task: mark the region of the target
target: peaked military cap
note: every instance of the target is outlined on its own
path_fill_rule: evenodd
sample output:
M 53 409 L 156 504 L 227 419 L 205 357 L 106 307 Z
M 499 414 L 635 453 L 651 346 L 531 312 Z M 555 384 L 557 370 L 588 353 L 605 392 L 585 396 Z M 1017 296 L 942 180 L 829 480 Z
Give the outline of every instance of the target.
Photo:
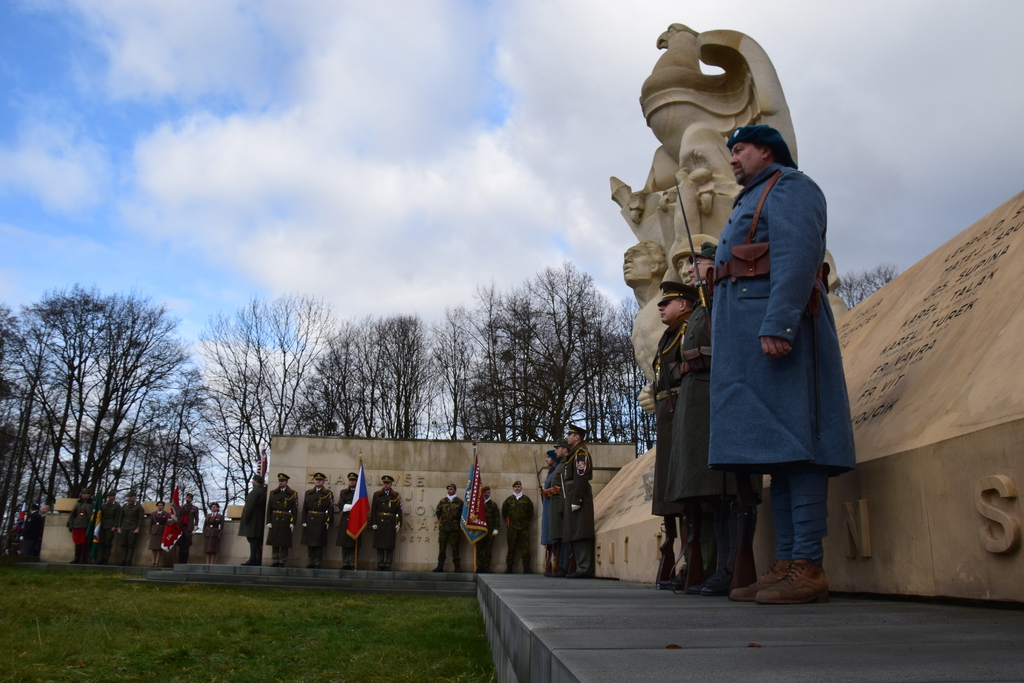
M 567 428 L 567 432 L 570 434 L 577 434 L 582 438 L 586 438 L 586 429 L 575 425 L 569 425 Z
M 737 128 L 728 138 L 727 145 L 730 151 L 737 142 L 745 142 L 766 147 L 771 149 L 777 162 L 786 166 L 797 168 L 797 164 L 793 159 L 787 144 L 779 131 L 768 125 L 754 125 Z
M 393 484 L 395 480 L 392 476 L 388 475 L 382 475 L 381 478 L 381 482 L 384 483 L 391 483 Z
M 693 302 L 699 300 L 699 292 L 695 287 L 688 285 L 676 282 L 667 281 L 660 284 L 660 288 L 662 292 L 662 296 L 659 302 L 660 305 L 669 301 L 674 298 L 682 298 Z
M 317 472 L 313 474 L 313 479 L 317 479 L 324 480 L 328 477 L 321 472 Z
M 138 495 L 135 491 L 131 491 L 127 494 L 129 498 L 130 497 L 136 496 Z
M 513 487 L 516 486 L 522 486 L 522 482 L 519 480 L 515 480 L 517 481 L 513 482 Z
M 283 473 L 278 473 L 277 477 L 279 481 L 286 481 L 290 480 L 290 478 L 287 474 Z
M 110 490 L 105 493 L 104 497 L 109 497 L 116 496 L 116 491 L 114 490 Z
M 558 447 L 568 448 L 568 443 L 566 439 L 560 439 L 555 442 L 556 449 Z
M 350 481 L 356 481 L 358 480 L 358 476 L 357 474 L 353 472 L 349 472 L 347 475 L 347 479 Z

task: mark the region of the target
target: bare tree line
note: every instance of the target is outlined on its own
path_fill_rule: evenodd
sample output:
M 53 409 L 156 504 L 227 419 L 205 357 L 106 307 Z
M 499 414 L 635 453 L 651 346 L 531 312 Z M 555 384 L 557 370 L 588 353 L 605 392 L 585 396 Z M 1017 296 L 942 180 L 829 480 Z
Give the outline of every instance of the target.
M 338 435 L 406 439 L 426 438 L 545 442 L 562 436 L 568 422 L 585 424 L 597 442 L 637 442 L 641 452 L 652 444 L 652 424 L 634 401 L 645 381 L 634 363 L 630 337 L 635 308 L 614 303 L 598 292 L 591 277 L 568 264 L 545 270 L 516 288 L 481 287 L 471 308 L 454 306 L 432 325 L 410 315 L 386 315 L 339 322 L 330 306 L 318 298 L 294 295 L 269 300 L 254 298 L 232 315 L 213 316 L 191 352 L 178 336 L 176 320 L 161 306 L 137 293 L 107 295 L 77 286 L 44 294 L 40 301 L 16 312 L 0 304 L 0 520 L 7 525 L 22 502 L 78 496 L 82 491 L 135 490 L 145 499 L 167 498 L 176 484 L 196 493 L 200 504 L 241 499 L 274 434 Z

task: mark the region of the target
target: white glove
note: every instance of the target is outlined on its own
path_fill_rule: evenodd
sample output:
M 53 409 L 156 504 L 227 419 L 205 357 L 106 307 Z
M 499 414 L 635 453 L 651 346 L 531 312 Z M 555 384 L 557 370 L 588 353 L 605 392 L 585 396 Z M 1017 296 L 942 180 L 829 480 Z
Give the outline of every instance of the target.
M 372 529 L 376 530 L 378 527 L 375 523 L 373 526 L 372 524 Z
M 343 507 L 343 512 L 348 513 L 346 512 L 350 512 L 352 508 L 352 504 L 345 504 Z
M 495 529 L 494 531 L 493 529 L 492 535 L 496 536 L 499 533 L 497 529 Z
M 294 524 L 289 524 L 290 531 L 294 532 Z
M 306 523 L 302 523 L 302 527 L 305 528 L 307 527 L 307 524 Z
M 269 522 L 266 526 L 266 528 L 270 529 L 272 528 L 272 524 L 270 523 Z
M 581 507 L 581 506 L 576 504 L 572 504 L 571 506 L 571 510 L 574 512 L 579 511 Z
M 399 531 L 400 529 L 400 524 L 397 524 L 395 527 L 396 531 Z

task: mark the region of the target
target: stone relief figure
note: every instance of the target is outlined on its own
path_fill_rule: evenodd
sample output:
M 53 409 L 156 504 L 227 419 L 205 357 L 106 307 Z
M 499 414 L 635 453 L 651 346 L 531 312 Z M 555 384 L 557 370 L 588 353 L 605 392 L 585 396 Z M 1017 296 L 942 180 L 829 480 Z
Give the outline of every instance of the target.
M 684 213 L 696 246 L 710 239 L 716 242 L 731 212 L 733 202 L 741 187 L 734 181 L 726 140 L 733 129 L 750 124 L 769 124 L 781 132 L 796 160 L 797 150 L 792 121 L 776 71 L 764 50 L 751 37 L 737 31 L 719 30 L 699 33 L 683 24 L 673 24 L 658 38 L 657 47 L 664 51 L 641 88 L 640 104 L 647 123 L 659 142 L 645 186 L 638 192 L 614 176 L 610 179 L 612 197 L 638 241 L 660 244 L 669 264 L 662 277 L 666 280 L 681 281 L 676 263 L 690 251 L 683 219 Z M 633 342 L 638 364 L 648 374 L 663 329 L 655 308 L 653 320 L 643 304 L 634 327 Z M 845 312 L 845 307 L 837 297 L 829 296 L 835 315 Z M 839 281 L 829 255 L 833 269 L 829 284 L 833 291 Z M 703 73 L 702 64 L 720 69 L 722 73 Z
M 664 247 L 653 241 L 645 240 L 629 248 L 624 255 L 623 273 L 626 284 L 633 289 L 635 297 L 640 309 L 634 322 L 632 341 L 636 359 L 649 382 L 653 381 L 652 359 L 657 350 L 660 334 L 657 338 L 645 333 L 647 329 L 662 325 L 657 307 L 660 299 L 659 285 L 665 278 L 668 268 L 668 263 Z

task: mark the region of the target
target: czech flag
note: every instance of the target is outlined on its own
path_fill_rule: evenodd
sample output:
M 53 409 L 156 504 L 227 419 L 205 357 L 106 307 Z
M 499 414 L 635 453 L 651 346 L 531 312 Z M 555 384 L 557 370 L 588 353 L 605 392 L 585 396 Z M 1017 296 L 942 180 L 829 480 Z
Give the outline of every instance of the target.
M 358 539 L 359 536 L 366 527 L 369 514 L 369 502 L 366 485 L 364 469 L 361 457 L 360 462 L 356 487 L 351 509 L 349 513 L 347 533 L 352 539 Z
M 182 533 L 182 523 L 179 519 L 180 512 L 179 493 L 177 485 L 173 491 L 172 498 L 170 519 L 164 529 L 161 545 L 164 551 L 170 551 Z
M 87 532 L 87 537 L 91 540 L 89 553 L 91 558 L 95 560 L 97 556 L 99 546 L 101 529 L 102 511 L 102 497 L 98 489 L 97 494 L 94 498 L 94 505 Z
M 474 448 L 474 462 L 469 473 L 462 515 L 460 524 L 465 535 L 472 545 L 488 534 L 485 503 L 481 491 L 481 478 L 475 446 Z

